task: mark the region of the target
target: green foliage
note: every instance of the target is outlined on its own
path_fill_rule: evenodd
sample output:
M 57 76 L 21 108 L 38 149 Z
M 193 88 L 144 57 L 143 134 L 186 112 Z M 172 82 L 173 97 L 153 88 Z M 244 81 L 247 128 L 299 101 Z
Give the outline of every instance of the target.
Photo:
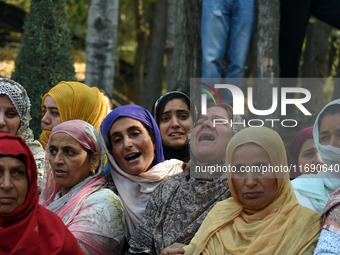
M 134 3 L 135 0 L 126 0 L 120 1 L 119 12 L 119 21 L 117 41 L 117 57 L 122 60 L 131 64 L 135 63 L 134 62 L 135 54 L 137 46 L 136 35 L 136 21 Z
M 30 11 L 25 21 L 21 44 L 18 56 L 15 62 L 15 70 L 11 77 L 24 86 L 27 91 L 31 101 L 31 112 L 32 120 L 30 125 L 36 137 L 40 134 L 41 110 L 41 101 L 44 94 L 48 92 L 51 87 L 63 80 L 75 80 L 75 75 L 71 53 L 71 36 L 67 21 L 65 4 L 65 0 L 32 0 Z
M 20 8 L 26 11 L 27 12 L 29 11 L 30 3 L 31 5 L 31 0 L 4 0 L 6 1 L 2 1 L 8 4 L 11 4 Z
M 77 42 L 77 45 L 74 45 L 78 48 L 83 48 L 84 46 L 84 41 L 86 36 L 87 30 L 87 20 L 88 16 L 89 0 L 66 0 L 67 12 L 68 12 L 70 29 L 74 37 L 74 41 Z

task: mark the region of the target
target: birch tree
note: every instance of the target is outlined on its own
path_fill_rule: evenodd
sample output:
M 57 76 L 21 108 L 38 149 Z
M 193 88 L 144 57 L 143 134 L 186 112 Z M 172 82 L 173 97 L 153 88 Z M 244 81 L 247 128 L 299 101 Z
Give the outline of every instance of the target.
M 86 62 L 85 83 L 90 86 L 95 86 L 106 91 L 110 96 L 112 94 L 114 83 L 115 58 L 116 54 L 116 44 L 118 23 L 119 7 L 119 0 L 91 0 L 90 2 L 88 14 L 88 23 L 86 41 Z

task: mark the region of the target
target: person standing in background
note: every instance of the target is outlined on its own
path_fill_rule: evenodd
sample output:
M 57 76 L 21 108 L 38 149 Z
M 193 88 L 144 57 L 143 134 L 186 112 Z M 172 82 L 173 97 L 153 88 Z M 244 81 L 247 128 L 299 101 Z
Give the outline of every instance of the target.
M 228 67 L 225 76 L 227 78 L 245 78 L 246 63 L 251 43 L 256 21 L 256 0 L 202 0 L 202 7 L 201 33 L 202 51 L 202 78 L 222 78 L 222 60 L 227 53 L 228 63 Z M 232 100 L 230 95 L 223 95 L 226 90 L 222 90 L 218 93 L 227 99 L 223 103 L 231 104 Z M 237 85 L 241 87 L 242 83 Z

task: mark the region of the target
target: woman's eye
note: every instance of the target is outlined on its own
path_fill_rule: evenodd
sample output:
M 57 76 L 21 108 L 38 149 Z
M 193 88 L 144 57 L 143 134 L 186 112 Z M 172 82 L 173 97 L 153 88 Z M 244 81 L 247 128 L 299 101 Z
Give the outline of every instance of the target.
M 326 136 L 320 136 L 319 140 L 321 141 L 319 142 L 326 141 L 328 137 Z
M 304 157 L 309 158 L 313 158 L 314 157 L 316 152 L 308 152 L 304 154 Z
M 58 112 L 53 111 L 51 112 L 53 116 L 57 117 L 61 115 L 59 115 L 59 112 Z
M 65 154 L 69 156 L 75 154 L 75 152 L 74 151 L 70 149 L 66 149 L 65 152 Z
M 204 120 L 199 120 L 196 122 L 196 126 L 202 125 L 203 121 Z
M 162 116 L 160 120 L 161 122 L 165 122 L 169 120 L 170 120 L 169 116 Z
M 25 172 L 22 170 L 16 170 L 13 172 L 13 176 L 25 176 Z
M 18 113 L 14 111 L 10 111 L 6 113 L 6 116 L 9 118 L 13 118 L 19 115 L 18 114 Z
M 188 119 L 189 115 L 187 114 L 181 114 L 179 117 L 179 119 L 184 120 Z
M 121 142 L 123 140 L 120 138 L 116 138 L 112 140 L 113 145 L 114 144 L 117 144 Z
M 56 153 L 56 149 L 52 148 L 49 149 L 50 155 L 55 155 Z
M 132 133 L 132 137 L 136 137 L 139 136 L 140 132 L 136 131 Z

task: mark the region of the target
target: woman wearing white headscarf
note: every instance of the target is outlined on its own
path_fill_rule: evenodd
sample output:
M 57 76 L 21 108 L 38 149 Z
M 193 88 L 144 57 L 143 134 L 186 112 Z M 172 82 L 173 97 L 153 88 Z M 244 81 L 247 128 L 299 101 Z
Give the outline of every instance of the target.
M 38 170 L 38 189 L 40 190 L 42 183 L 42 175 L 44 168 L 44 162 L 45 152 L 42 147 L 40 143 L 36 140 L 34 140 L 34 136 L 32 131 L 29 126 L 29 121 L 31 120 L 30 111 L 31 103 L 30 105 L 30 100 L 24 87 L 18 83 L 10 79 L 6 78 L 0 78 L 0 95 L 3 95 L 5 97 L 0 97 L 1 100 L 6 100 L 7 96 L 10 100 L 20 118 L 20 122 L 16 132 L 12 133 L 13 134 L 21 137 L 26 143 L 29 147 L 32 152 L 36 162 Z M 6 132 L 11 133 L 10 130 Z
M 323 171 L 315 175 L 311 174 L 301 176 L 292 181 L 293 188 L 300 204 L 322 214 L 324 207 L 325 207 L 330 196 L 336 189 L 340 187 L 340 136 L 337 135 L 338 130 L 340 130 L 340 98 L 327 104 L 320 112 L 315 120 L 313 133 L 315 145 L 324 162 Z

